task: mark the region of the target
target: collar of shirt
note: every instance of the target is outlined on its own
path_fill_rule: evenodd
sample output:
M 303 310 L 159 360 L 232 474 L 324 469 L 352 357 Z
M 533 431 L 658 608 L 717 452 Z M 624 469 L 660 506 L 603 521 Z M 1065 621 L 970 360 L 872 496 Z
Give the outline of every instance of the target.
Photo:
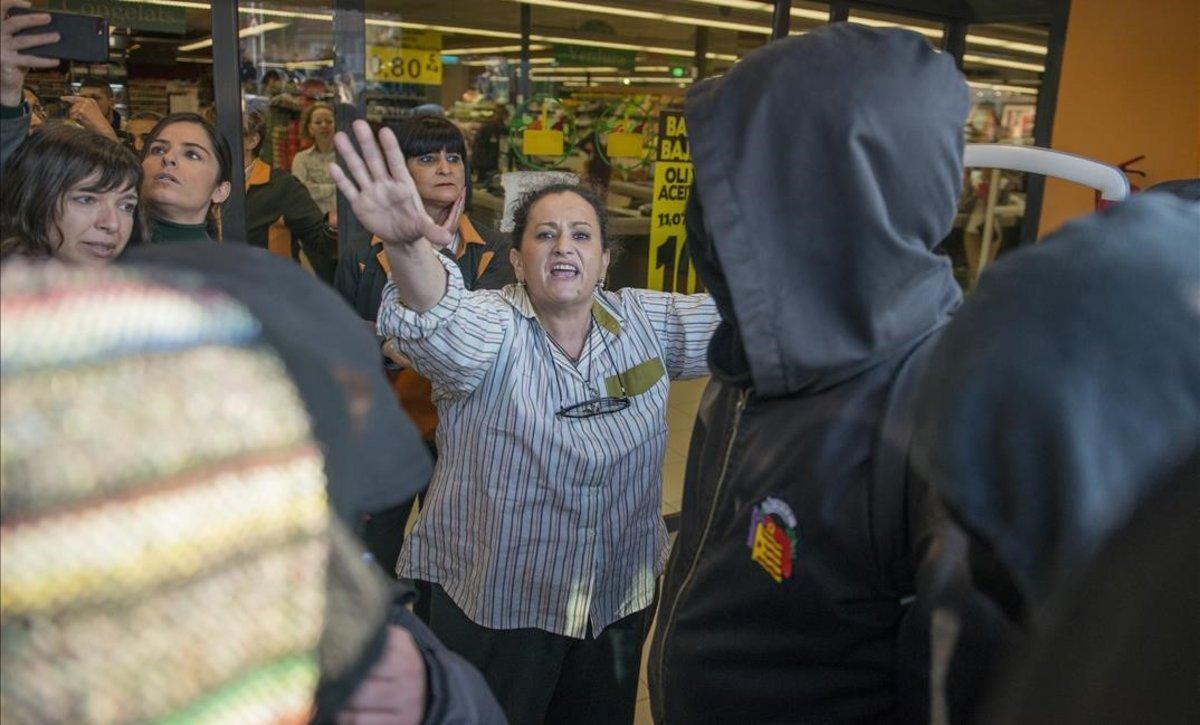
M 593 295 L 592 312 L 597 324 L 615 336 L 620 336 L 623 319 L 617 303 L 608 297 L 613 293 L 598 291 Z M 519 313 L 526 319 L 535 318 L 537 314 L 525 286 L 520 284 L 510 284 L 501 291 L 501 296 Z

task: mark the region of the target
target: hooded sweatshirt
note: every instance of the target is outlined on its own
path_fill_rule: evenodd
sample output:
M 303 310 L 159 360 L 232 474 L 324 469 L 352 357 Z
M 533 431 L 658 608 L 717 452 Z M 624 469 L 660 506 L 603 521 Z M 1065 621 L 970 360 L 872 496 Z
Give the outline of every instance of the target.
M 920 396 L 913 459 L 968 535 L 967 574 L 921 590 L 920 600 L 955 616 L 972 645 L 956 647 L 950 660 L 947 697 L 952 718 L 967 720 L 993 671 L 997 653 L 1043 631 L 1049 598 L 1091 561 L 1099 548 L 1161 480 L 1196 452 L 1200 436 L 1200 205 L 1160 193 L 1148 193 L 1066 226 L 1036 247 L 1013 254 L 990 268 L 931 356 Z M 963 609 L 1001 611 L 1001 625 L 990 630 Z M 927 560 L 922 569 L 940 565 Z
M 841 23 L 773 43 L 748 55 L 725 76 L 691 88 L 684 108 L 697 176 L 687 215 L 694 263 L 723 315 L 709 352 L 714 378 L 702 400 L 688 461 L 680 532 L 664 585 L 648 673 L 655 719 L 661 722 L 888 720 L 894 712 L 894 647 L 903 598 L 912 591 L 909 553 L 921 529 L 925 498 L 908 475 L 910 408 L 916 377 L 931 342 L 961 300 L 948 260 L 932 251 L 951 229 L 962 177 L 962 127 L 969 106 L 966 85 L 952 59 L 909 31 L 866 29 Z

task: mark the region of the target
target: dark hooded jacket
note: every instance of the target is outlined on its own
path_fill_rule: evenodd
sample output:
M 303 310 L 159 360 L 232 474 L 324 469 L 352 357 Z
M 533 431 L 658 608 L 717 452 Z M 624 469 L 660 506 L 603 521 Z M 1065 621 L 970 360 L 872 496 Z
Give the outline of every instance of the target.
M 956 619 L 957 641 L 947 644 L 945 706 L 951 721 L 969 721 L 997 665 L 1043 631 L 1049 598 L 1093 559 L 1095 552 L 1158 483 L 1195 451 L 1200 437 L 1200 205 L 1156 192 L 1069 224 L 1037 246 L 1012 255 L 991 267 L 933 352 L 920 392 L 913 458 L 967 534 L 967 546 L 958 551 L 957 577 L 923 577 L 918 609 Z M 921 570 L 946 569 L 955 555 L 938 545 Z
M 932 251 L 951 229 L 960 188 L 967 89 L 952 59 L 907 30 L 869 30 L 842 23 L 776 42 L 750 54 L 724 77 L 691 88 L 684 107 L 697 179 L 688 210 L 688 242 L 698 269 L 724 319 L 709 349 L 714 379 L 703 396 L 689 454 L 680 531 L 664 585 L 648 672 L 655 720 L 661 722 L 887 721 L 894 714 L 894 649 L 903 598 L 911 593 L 910 551 L 924 526 L 924 489 L 909 477 L 908 455 L 911 399 L 924 354 L 961 299 L 948 260 Z
M 1200 640 L 1200 576 L 1179 575 L 1200 572 L 1200 466 L 1200 452 L 1149 494 L 1126 525 L 1120 529 L 1094 558 L 1079 582 L 1052 605 L 1045 634 L 1038 637 L 1028 656 L 1000 686 L 985 723 L 1076 725 L 1200 722 L 1200 660 L 1194 648 Z

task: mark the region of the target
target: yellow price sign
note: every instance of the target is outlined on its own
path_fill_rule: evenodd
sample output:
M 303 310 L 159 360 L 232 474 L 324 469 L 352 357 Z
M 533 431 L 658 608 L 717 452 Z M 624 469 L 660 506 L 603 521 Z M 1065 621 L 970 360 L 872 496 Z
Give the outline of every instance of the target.
M 525 129 L 522 136 L 522 152 L 527 156 L 562 156 L 564 149 L 564 132 L 549 128 L 549 118 L 548 109 L 544 101 L 541 116 L 540 129 Z
M 420 84 L 427 85 L 442 85 L 443 69 L 440 50 L 400 47 L 380 45 L 367 45 L 366 76 L 368 81 L 379 82 Z
M 686 244 L 685 209 L 691 192 L 695 169 L 691 163 L 658 161 L 655 165 L 647 277 L 647 288 L 682 293 L 695 293 L 703 289 L 691 260 L 690 251 Z
M 627 112 L 621 122 L 607 136 L 607 154 L 609 158 L 638 158 L 642 156 L 644 149 L 644 137 L 640 134 L 628 131 L 632 126 Z

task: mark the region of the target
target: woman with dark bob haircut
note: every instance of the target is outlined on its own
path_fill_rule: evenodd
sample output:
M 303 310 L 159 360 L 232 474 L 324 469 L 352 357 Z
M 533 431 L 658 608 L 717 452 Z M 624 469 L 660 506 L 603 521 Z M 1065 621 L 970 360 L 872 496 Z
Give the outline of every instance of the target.
M 633 722 L 641 651 L 668 545 L 661 509 L 669 380 L 707 375 L 707 349 L 719 316 L 711 297 L 626 288 L 611 292 L 603 287 L 613 252 L 603 202 L 588 188 L 557 185 L 530 194 L 516 213 L 510 258 L 518 283 L 499 290 L 467 290 L 459 266 L 438 251 L 454 237 L 454 209 L 440 220 L 421 192 L 422 183 L 400 141 L 386 128 L 375 141 L 366 122 L 352 124 L 361 156 L 341 132 L 334 139 L 347 171 L 331 164 L 330 173 L 361 223 L 380 239 L 392 272 L 378 311 L 378 331 L 397 340 L 399 351 L 430 381 L 438 413 L 438 461 L 421 512 L 399 555 L 397 574 L 429 584 L 429 624 L 441 640 L 481 670 L 511 722 Z
M 19 255 L 40 258 L 53 257 L 81 264 L 107 264 L 121 254 L 132 237 L 143 238 L 138 201 L 143 171 L 132 151 L 115 141 L 67 123 L 47 124 L 30 136 L 9 159 L 0 198 L 0 257 Z
M 146 137 L 142 158 L 143 176 L 142 197 L 147 206 L 151 243 L 184 243 L 213 241 L 210 231 L 215 222 L 216 211 L 231 193 L 232 157 L 228 143 L 206 119 L 196 113 L 174 113 L 161 120 Z

